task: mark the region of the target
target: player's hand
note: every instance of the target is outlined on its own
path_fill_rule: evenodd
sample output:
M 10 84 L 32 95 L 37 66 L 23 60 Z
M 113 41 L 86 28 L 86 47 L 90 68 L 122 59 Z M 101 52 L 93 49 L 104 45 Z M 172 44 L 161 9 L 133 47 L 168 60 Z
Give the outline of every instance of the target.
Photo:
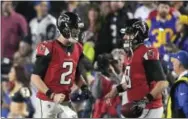
M 133 105 L 131 109 L 133 111 L 135 111 L 135 113 L 141 113 L 145 108 L 147 103 L 149 103 L 149 100 L 146 98 L 143 99 L 138 101 L 134 101 L 133 104 Z
M 117 88 L 115 87 L 113 88 L 112 88 L 110 92 L 103 98 L 105 99 L 112 98 L 116 96 L 118 93 Z
M 65 95 L 61 93 L 57 94 L 54 94 L 53 101 L 57 103 L 62 103 L 64 101 L 65 97 Z

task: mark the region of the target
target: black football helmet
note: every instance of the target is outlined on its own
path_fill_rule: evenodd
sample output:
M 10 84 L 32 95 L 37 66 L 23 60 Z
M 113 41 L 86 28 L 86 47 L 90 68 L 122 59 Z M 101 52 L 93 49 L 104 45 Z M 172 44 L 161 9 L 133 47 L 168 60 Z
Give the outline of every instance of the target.
M 146 22 L 142 21 L 139 19 L 130 19 L 125 22 L 124 28 L 123 29 L 122 27 L 120 31 L 123 36 L 123 47 L 125 51 L 127 56 L 130 57 L 133 55 L 133 49 L 134 49 L 139 45 L 145 42 L 143 41 L 148 38 L 148 33 L 149 27 L 148 27 Z
M 74 13 L 70 12 L 63 12 L 63 14 L 62 12 L 57 20 L 57 26 L 60 32 L 63 36 L 64 37 L 67 39 L 68 39 L 72 42 L 78 41 L 78 37 L 80 32 L 80 29 L 84 27 L 84 23 L 83 23 L 78 15 Z M 73 41 L 71 40 L 72 38 L 73 40 Z
M 124 24 L 124 29 L 123 27 L 120 31 L 123 35 L 124 36 L 123 39 L 125 44 L 129 44 L 124 46 L 124 47 L 128 46 L 129 48 L 130 46 L 134 48 L 136 46 L 144 42 L 145 39 L 148 38 L 148 31 L 149 29 L 146 22 L 142 21 L 138 19 L 129 19 L 131 20 L 127 20 L 125 26 Z

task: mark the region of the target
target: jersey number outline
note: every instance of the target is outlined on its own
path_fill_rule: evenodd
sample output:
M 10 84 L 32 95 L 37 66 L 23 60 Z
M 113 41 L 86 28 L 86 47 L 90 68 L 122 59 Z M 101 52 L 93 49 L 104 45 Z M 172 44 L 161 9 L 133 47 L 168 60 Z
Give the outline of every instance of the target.
M 126 83 L 128 88 L 131 88 L 131 84 L 130 73 L 130 66 L 126 66 L 125 71 L 123 77 L 123 81 L 124 79 Z
M 68 71 L 67 72 L 63 72 L 61 75 L 60 85 L 61 84 L 67 85 L 71 83 L 71 78 L 70 78 L 67 80 L 65 80 L 67 76 L 71 75 L 69 74 L 72 74 L 73 70 L 73 62 L 64 62 L 62 66 L 64 68 L 68 68 Z

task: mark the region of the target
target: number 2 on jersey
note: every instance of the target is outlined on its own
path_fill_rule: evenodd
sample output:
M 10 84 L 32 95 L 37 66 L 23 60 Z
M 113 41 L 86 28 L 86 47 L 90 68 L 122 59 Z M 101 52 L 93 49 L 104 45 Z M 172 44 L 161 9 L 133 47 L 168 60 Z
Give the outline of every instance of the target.
M 63 72 L 61 75 L 60 85 L 61 84 L 67 85 L 71 83 L 71 78 L 70 78 L 67 80 L 65 80 L 67 76 L 70 76 L 68 75 L 72 74 L 73 70 L 73 62 L 64 62 L 62 67 L 64 68 L 68 68 L 68 71 L 67 72 Z

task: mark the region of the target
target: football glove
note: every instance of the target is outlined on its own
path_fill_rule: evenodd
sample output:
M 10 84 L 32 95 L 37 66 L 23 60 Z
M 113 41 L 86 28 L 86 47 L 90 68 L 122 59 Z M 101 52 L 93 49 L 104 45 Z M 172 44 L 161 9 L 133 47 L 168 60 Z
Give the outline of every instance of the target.
M 138 101 L 133 101 L 135 102 L 128 103 L 122 106 L 121 112 L 124 117 L 131 118 L 137 118 L 141 116 L 143 112 L 143 111 L 145 108 L 147 104 L 148 102 L 149 104 L 149 100 L 146 98 L 143 99 Z

